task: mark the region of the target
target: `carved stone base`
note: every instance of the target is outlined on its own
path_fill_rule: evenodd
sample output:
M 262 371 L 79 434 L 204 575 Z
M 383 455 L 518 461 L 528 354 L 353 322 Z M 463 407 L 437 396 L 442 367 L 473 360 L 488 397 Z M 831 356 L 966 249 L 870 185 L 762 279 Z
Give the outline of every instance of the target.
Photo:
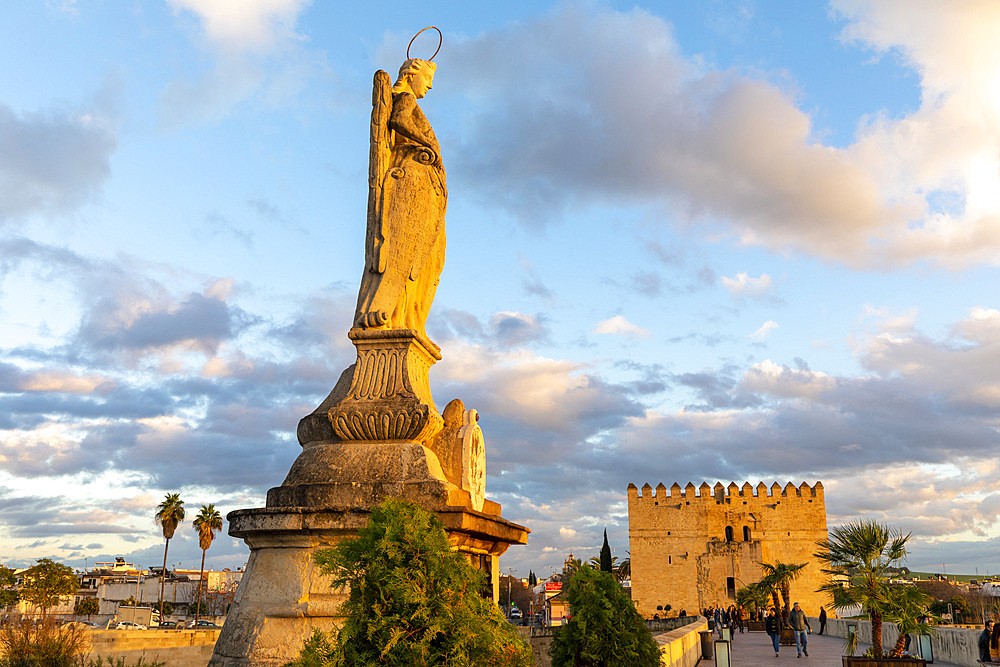
M 348 396 L 329 409 L 328 415 L 337 439 L 344 441 L 411 441 L 428 442 L 442 429 L 443 419 L 435 408 L 429 385 L 428 375 L 430 367 L 441 358 L 439 348 L 414 330 L 373 330 L 354 328 L 347 334 L 357 347 L 358 355 Z
M 251 555 L 233 604 L 215 647 L 210 667 L 278 666 L 296 658 L 304 642 L 315 628 L 328 632 L 339 625 L 338 608 L 348 594 L 332 590 L 330 578 L 320 573 L 312 560 L 314 552 L 353 535 L 367 524 L 369 513 L 366 509 L 318 510 L 301 507 L 270 507 L 229 512 L 230 535 L 244 539 L 250 547 Z M 525 544 L 528 530 L 499 517 L 499 506 L 487 500 L 487 509 L 495 511 L 494 515 L 453 506 L 433 507 L 448 531 L 451 543 L 477 567 L 488 572 L 496 593 L 499 573 L 498 558 L 512 544 Z M 346 487 L 364 487 L 361 483 L 340 485 Z M 374 496 L 379 495 L 374 486 L 367 490 Z

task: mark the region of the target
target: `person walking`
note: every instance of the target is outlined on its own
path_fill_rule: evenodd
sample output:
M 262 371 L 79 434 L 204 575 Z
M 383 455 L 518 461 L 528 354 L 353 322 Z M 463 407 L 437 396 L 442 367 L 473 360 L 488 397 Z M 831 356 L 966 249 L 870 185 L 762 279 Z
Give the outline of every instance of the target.
M 746 614 L 741 604 L 737 609 L 737 620 L 740 634 L 744 633 L 744 627 L 746 623 Z
M 796 656 L 801 658 L 803 654 L 808 657 L 806 632 L 811 633 L 811 627 L 800 605 L 796 601 L 788 617 L 788 623 L 793 632 L 798 656 Z
M 984 629 L 978 639 L 979 660 L 983 662 L 990 662 L 990 642 L 992 626 L 992 622 L 986 621 Z
M 775 609 L 772 606 L 769 610 L 764 622 L 766 632 L 772 640 L 775 656 L 779 657 L 779 651 L 780 623 Z
M 818 635 L 823 635 L 824 633 L 827 620 L 827 614 L 825 608 L 821 606 L 820 610 L 819 619 L 820 627 Z
M 989 650 L 990 660 L 993 662 L 1000 662 L 1000 622 L 998 622 L 993 624 L 989 645 Z
M 723 615 L 721 606 L 716 605 L 714 612 L 714 624 L 720 638 L 721 640 L 723 635 L 722 630 L 722 617 Z

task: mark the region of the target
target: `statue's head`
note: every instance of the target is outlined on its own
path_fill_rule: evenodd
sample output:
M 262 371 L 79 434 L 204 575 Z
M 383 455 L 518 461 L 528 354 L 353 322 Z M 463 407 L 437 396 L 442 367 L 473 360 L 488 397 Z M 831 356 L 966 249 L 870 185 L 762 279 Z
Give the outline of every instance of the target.
M 393 92 L 410 92 L 418 99 L 423 98 L 432 87 L 434 74 L 436 70 L 436 62 L 412 58 L 405 61 L 400 68 L 397 80 L 393 86 Z

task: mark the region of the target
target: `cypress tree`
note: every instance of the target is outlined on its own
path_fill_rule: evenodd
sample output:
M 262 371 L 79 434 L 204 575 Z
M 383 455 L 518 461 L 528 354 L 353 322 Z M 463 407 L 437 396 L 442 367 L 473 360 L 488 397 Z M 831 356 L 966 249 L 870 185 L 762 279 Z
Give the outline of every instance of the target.
M 613 572 L 612 557 L 610 548 L 607 537 L 606 528 L 604 531 L 604 538 L 603 545 L 600 552 L 600 571 L 609 573 Z

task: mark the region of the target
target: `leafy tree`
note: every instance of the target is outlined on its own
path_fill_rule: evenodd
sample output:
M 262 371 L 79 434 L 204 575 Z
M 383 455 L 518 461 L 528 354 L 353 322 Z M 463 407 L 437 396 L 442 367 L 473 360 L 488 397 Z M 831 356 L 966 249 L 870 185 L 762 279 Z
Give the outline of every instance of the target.
M 203 551 L 197 596 L 196 623 L 200 616 L 202 588 L 204 588 L 204 566 L 207 549 L 211 546 L 216 533 L 222 529 L 223 523 L 221 515 L 215 508 L 214 504 L 200 506 L 201 510 L 194 520 L 193 525 L 199 536 L 199 545 Z
M 23 583 L 20 590 L 21 598 L 41 608 L 43 620 L 46 616 L 48 608 L 58 603 L 61 598 L 75 593 L 79 588 L 79 580 L 71 567 L 44 558 L 36 561 L 36 565 L 23 572 Z
M 0 566 L 0 608 L 4 608 L 15 605 L 20 598 L 18 592 L 14 587 L 16 584 L 16 578 L 13 569 L 4 566 Z
M 882 623 L 885 616 L 893 611 L 891 599 L 890 569 L 897 568 L 907 555 L 906 544 L 910 536 L 872 520 L 857 520 L 831 530 L 827 540 L 816 542 L 820 550 L 814 556 L 827 565 L 822 571 L 832 578 L 818 590 L 828 593 L 834 607 L 858 605 L 871 621 L 871 644 L 874 657 L 883 657 Z
M 608 665 L 655 666 L 660 664 L 660 651 L 641 617 L 612 574 L 584 567 L 577 570 L 570 581 L 567 596 L 572 615 L 568 623 L 557 629 L 550 650 L 553 667 L 595 667 Z
M 315 633 L 293 665 L 380 665 L 426 667 L 433 665 L 526 667 L 531 664 L 531 651 L 489 598 L 481 596 L 486 584 L 484 574 L 472 568 L 465 557 L 452 549 L 442 523 L 435 515 L 414 504 L 389 498 L 372 511 L 368 526 L 360 530 L 358 536 L 317 552 L 314 560 L 325 574 L 332 575 L 334 588 L 351 587 L 349 596 L 340 609 L 345 621 L 335 637 Z
M 78 599 L 74 607 L 74 614 L 78 616 L 86 616 L 89 618 L 93 614 L 99 613 L 100 604 L 98 598 L 89 596 Z
M 159 599 L 160 617 L 164 619 L 163 606 L 164 590 L 165 586 L 167 553 L 169 541 L 173 536 L 177 526 L 185 518 L 184 501 L 180 499 L 180 493 L 166 494 L 165 498 L 159 505 L 154 515 L 154 522 L 161 527 L 165 542 L 160 594 Z
M 969 604 L 965 597 L 959 596 L 953 596 L 950 600 L 953 612 L 958 616 L 964 618 L 972 611 Z
M 611 549 L 608 542 L 606 527 L 604 530 L 603 544 L 600 553 L 600 571 L 609 573 L 613 572 Z
M 799 576 L 806 563 L 796 564 L 777 562 L 772 564 L 766 563 L 760 563 L 765 575 L 764 579 L 773 587 L 772 596 L 776 600 L 776 592 L 780 592 L 784 604 L 783 608 L 787 611 L 790 610 L 790 594 L 791 582 Z

